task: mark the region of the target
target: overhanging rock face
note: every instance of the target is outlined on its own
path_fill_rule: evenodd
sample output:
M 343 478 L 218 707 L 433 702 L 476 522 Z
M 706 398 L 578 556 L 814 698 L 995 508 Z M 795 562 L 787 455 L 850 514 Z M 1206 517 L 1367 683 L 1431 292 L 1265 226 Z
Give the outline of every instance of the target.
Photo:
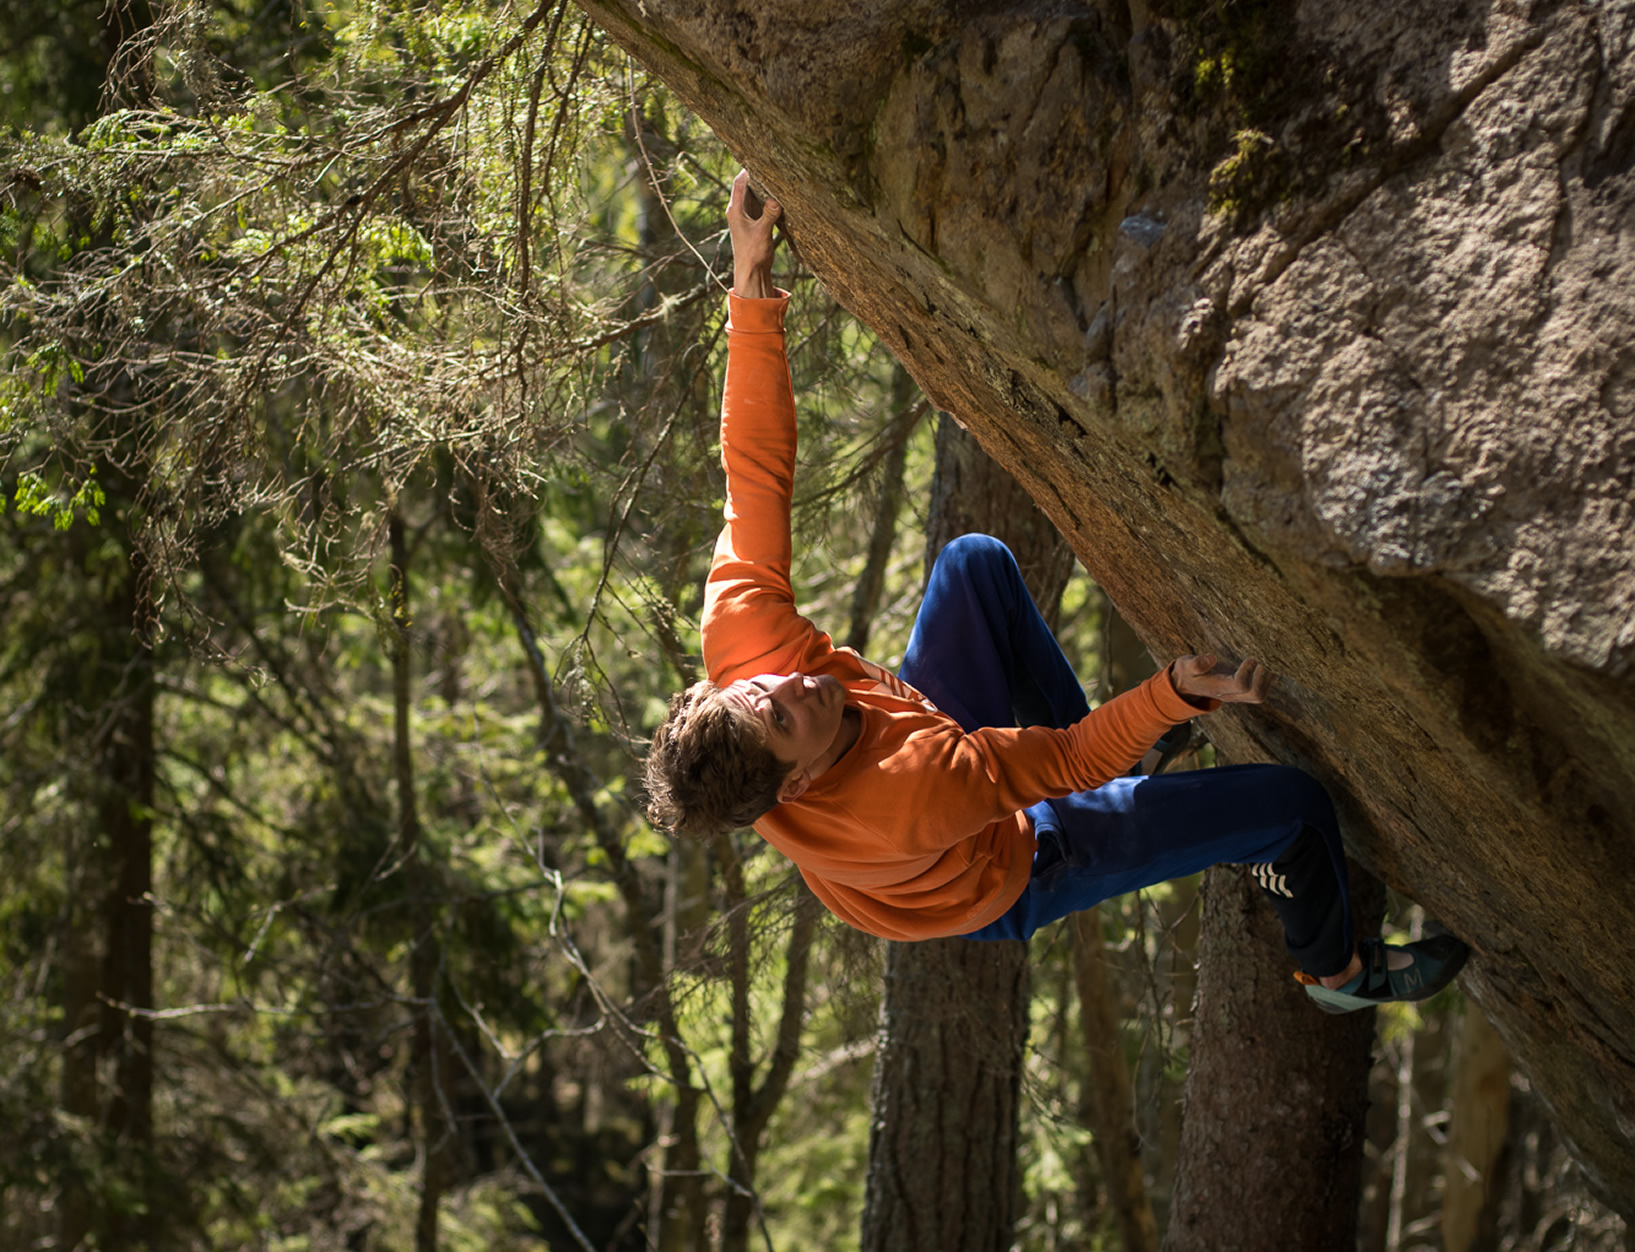
M 955 412 L 1042 503 L 1094 574 L 1159 654 L 1208 649 L 1261 656 L 1284 677 L 1264 710 L 1216 716 L 1210 731 L 1237 759 L 1281 758 L 1313 770 L 1336 790 L 1358 854 L 1478 949 L 1465 981 L 1551 1104 L 1596 1186 L 1627 1215 L 1635 1211 L 1635 674 L 1635 4 L 1174 1 L 1043 2 L 1005 10 L 929 0 L 583 1 L 587 9 L 709 121 L 784 204 L 805 258 L 838 296 L 879 332 L 938 404 Z

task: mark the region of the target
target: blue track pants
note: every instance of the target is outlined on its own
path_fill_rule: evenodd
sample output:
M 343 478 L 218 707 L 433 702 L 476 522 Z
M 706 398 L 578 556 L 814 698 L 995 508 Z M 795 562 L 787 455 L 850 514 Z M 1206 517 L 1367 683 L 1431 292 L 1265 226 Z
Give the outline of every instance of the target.
M 1354 945 L 1343 849 L 1332 804 L 1320 784 L 1299 770 L 1284 766 L 1250 765 L 1115 780 L 1093 791 L 1043 801 L 1028 810 L 1038 842 L 1030 883 L 1008 913 L 968 937 L 1026 939 L 1042 926 L 1101 900 L 1196 872 L 1219 862 L 1251 864 L 1282 922 L 1290 955 L 1314 978 L 1338 973 L 1350 960 Z M 900 675 L 968 730 L 998 725 L 1072 725 L 1089 711 L 1076 676 L 1032 601 L 1013 556 L 1003 544 L 988 536 L 968 535 L 948 545 L 938 557 L 911 636 Z

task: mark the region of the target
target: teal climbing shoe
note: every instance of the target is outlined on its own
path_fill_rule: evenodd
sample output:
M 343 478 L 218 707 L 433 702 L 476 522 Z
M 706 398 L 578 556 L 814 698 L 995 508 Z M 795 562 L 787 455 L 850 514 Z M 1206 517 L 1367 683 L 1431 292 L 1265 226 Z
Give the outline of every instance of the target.
M 1469 947 L 1455 936 L 1442 934 L 1407 944 L 1399 948 L 1389 947 L 1378 939 L 1362 940 L 1357 947 L 1364 968 L 1358 976 L 1338 989 L 1331 990 L 1316 983 L 1305 983 L 1305 991 L 1321 1008 L 1330 1013 L 1342 1013 L 1375 1007 L 1385 1003 L 1426 999 L 1446 987 L 1462 969 L 1469 955 Z M 1402 951 L 1413 955 L 1412 963 L 1401 969 L 1389 969 L 1388 951 Z

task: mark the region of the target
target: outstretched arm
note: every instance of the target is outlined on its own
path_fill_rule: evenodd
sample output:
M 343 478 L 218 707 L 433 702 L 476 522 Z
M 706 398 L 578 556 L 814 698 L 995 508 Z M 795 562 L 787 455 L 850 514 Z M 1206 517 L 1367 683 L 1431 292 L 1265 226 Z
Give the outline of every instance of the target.
M 760 673 L 790 673 L 811 669 L 831 645 L 795 608 L 791 584 L 790 506 L 795 468 L 796 430 L 794 397 L 785 351 L 783 318 L 788 296 L 771 285 L 774 227 L 781 214 L 776 202 L 766 201 L 752 218 L 747 174 L 734 181 L 727 217 L 734 253 L 735 288 L 729 298 L 728 359 L 722 409 L 721 448 L 726 480 L 724 522 L 705 590 L 702 644 L 707 673 L 718 684 Z

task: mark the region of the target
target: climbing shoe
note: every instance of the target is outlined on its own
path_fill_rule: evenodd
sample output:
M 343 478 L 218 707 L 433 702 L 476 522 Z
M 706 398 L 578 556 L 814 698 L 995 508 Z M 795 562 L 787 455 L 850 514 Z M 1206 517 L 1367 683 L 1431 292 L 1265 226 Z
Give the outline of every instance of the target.
M 1426 999 L 1446 987 L 1461 970 L 1469 954 L 1468 946 L 1453 935 L 1441 934 L 1397 947 L 1389 947 L 1377 938 L 1360 941 L 1357 948 L 1364 968 L 1359 975 L 1339 988 L 1331 990 L 1301 977 L 1307 995 L 1328 1013 L 1344 1013 L 1377 1006 L 1385 1003 Z M 1389 969 L 1388 953 L 1394 951 L 1407 952 L 1414 959 L 1402 969 Z

